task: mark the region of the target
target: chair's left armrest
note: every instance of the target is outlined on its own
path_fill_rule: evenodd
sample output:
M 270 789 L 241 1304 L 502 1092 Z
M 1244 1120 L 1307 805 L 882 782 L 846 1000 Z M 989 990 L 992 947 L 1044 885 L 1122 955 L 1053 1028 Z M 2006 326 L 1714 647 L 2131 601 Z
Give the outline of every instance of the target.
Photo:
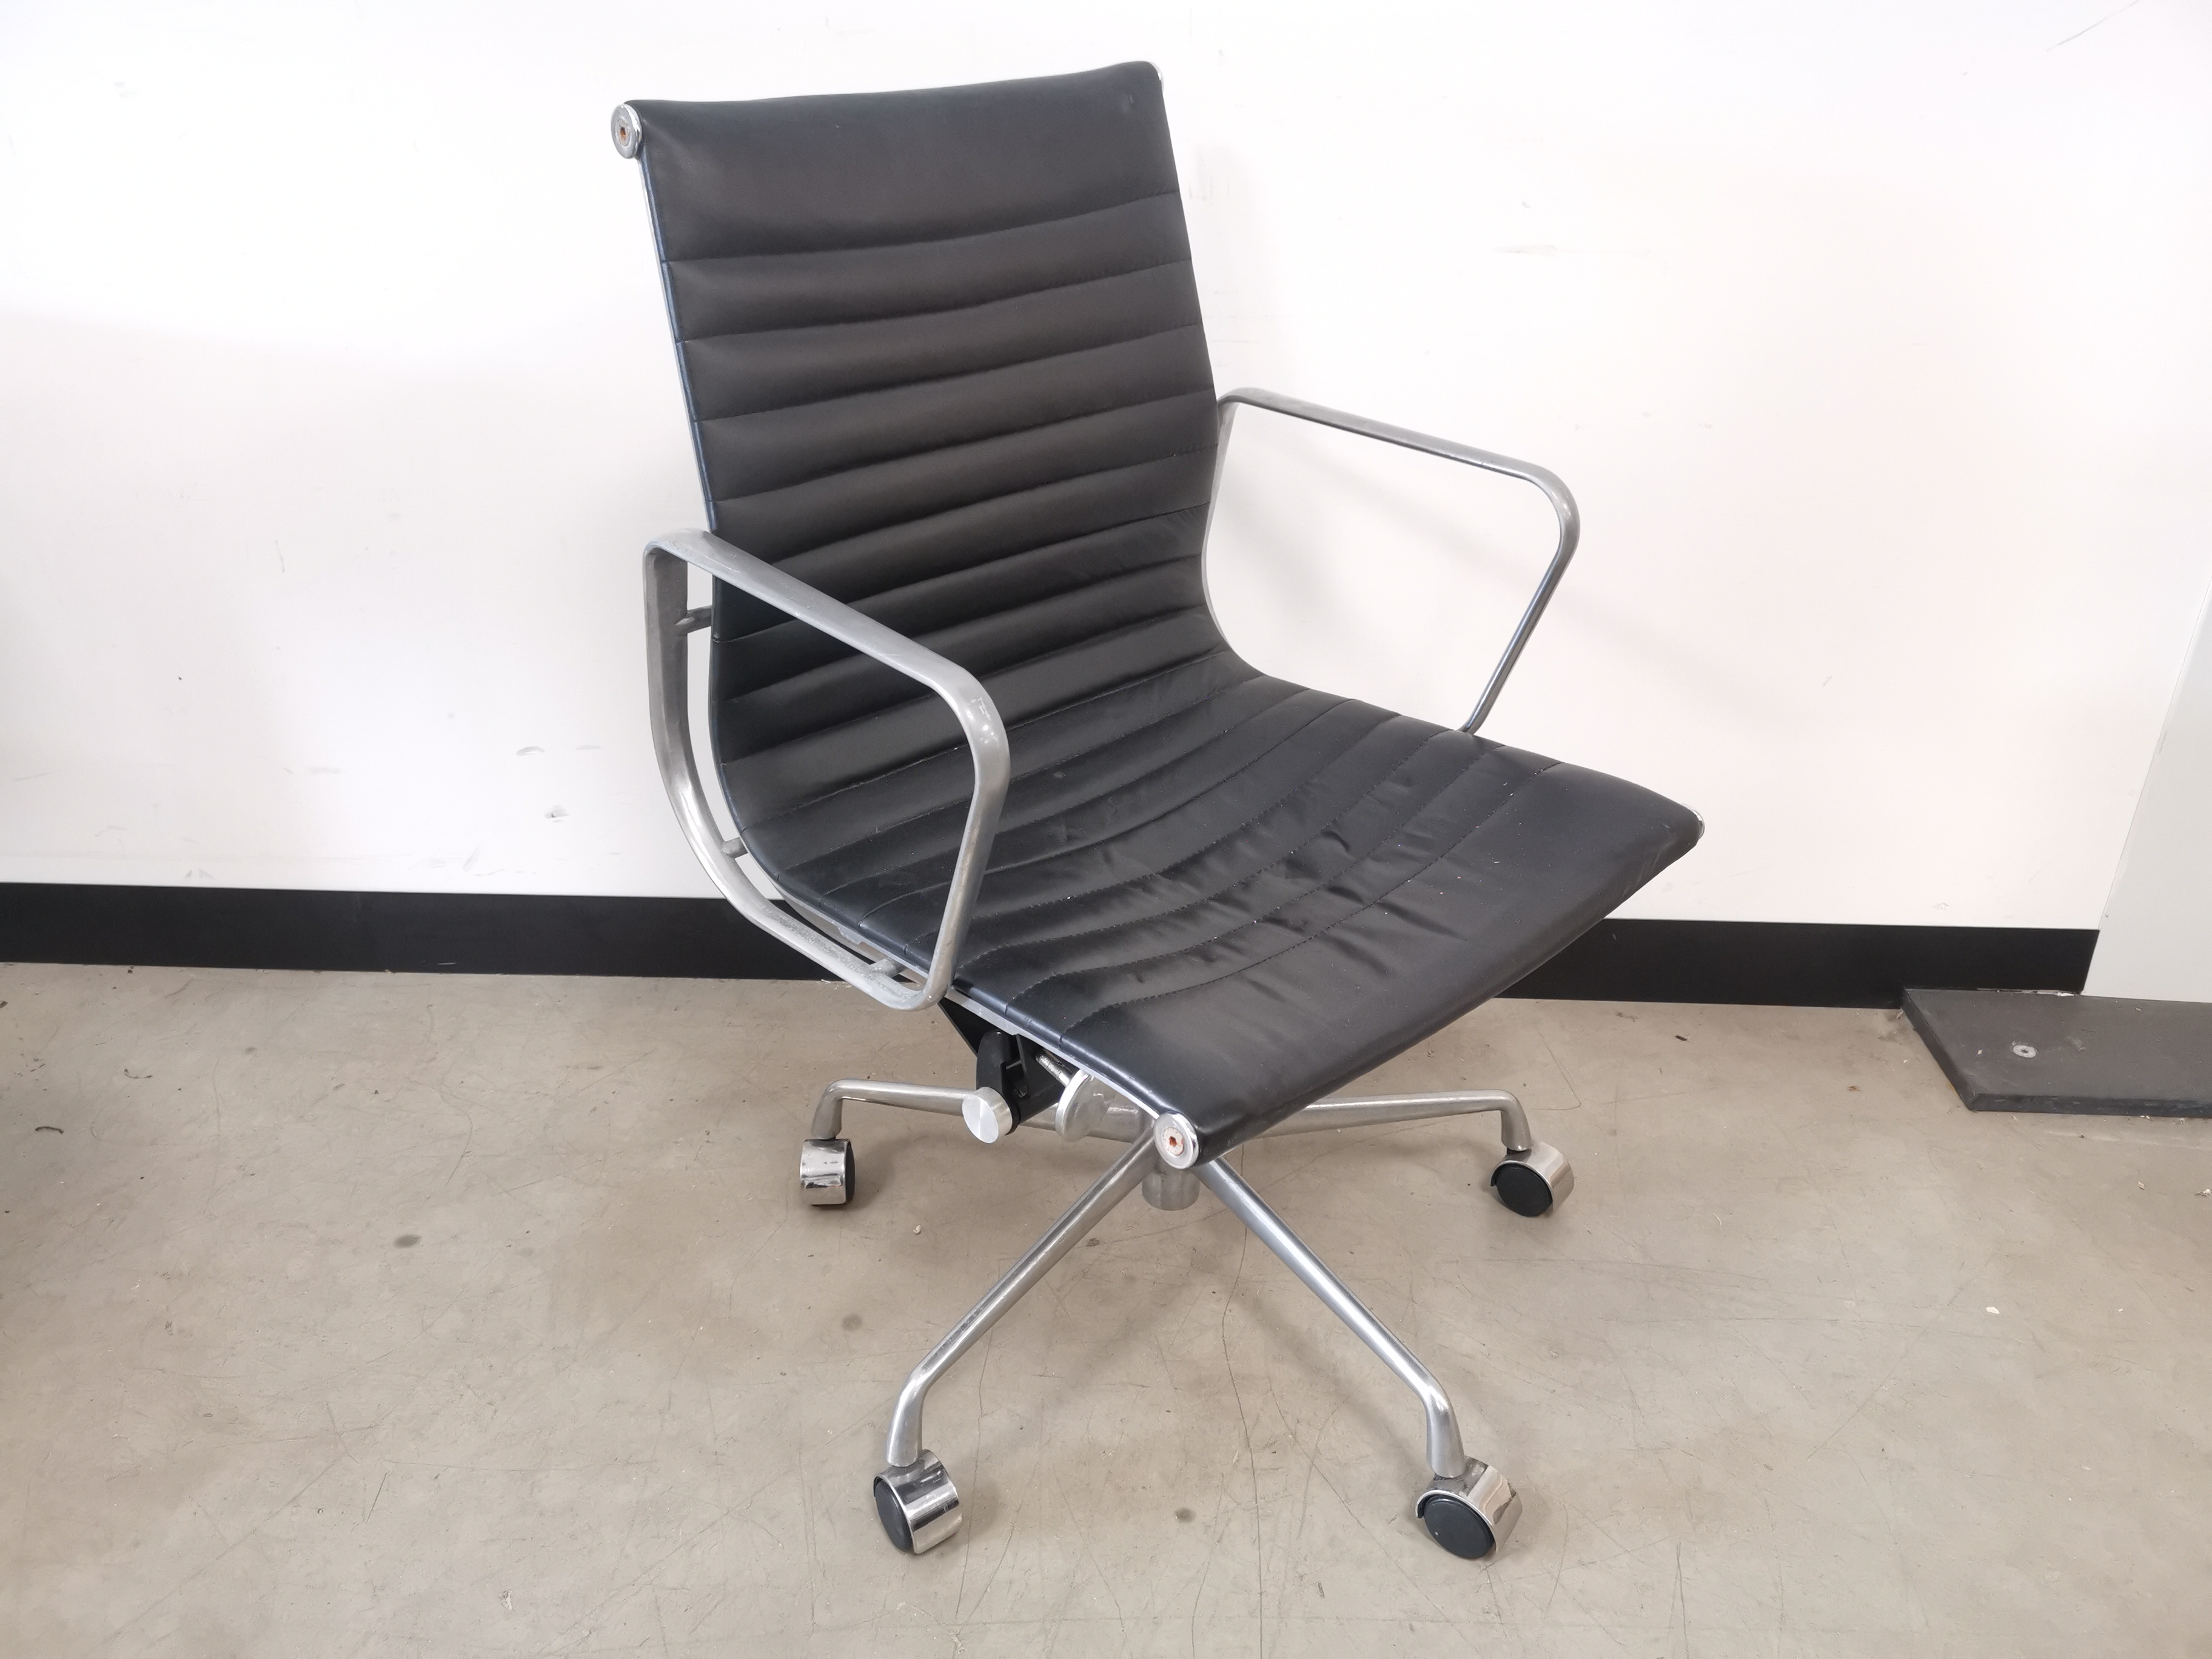
M 1554 472 L 1534 464 L 1255 387 L 1234 388 L 1220 398 L 1222 451 L 1225 454 L 1236 406 L 1248 405 L 1443 458 L 1529 483 L 1547 495 L 1559 522 L 1558 541 L 1544 574 L 1462 731 L 1475 732 L 1490 713 L 1573 556 L 1579 538 L 1579 513 L 1572 495 Z
M 688 842 L 719 890 L 750 920 L 890 1007 L 911 1010 L 935 1004 L 945 995 L 969 921 L 1010 780 L 1009 744 L 1003 720 L 981 681 L 957 664 L 769 564 L 703 531 L 675 532 L 648 544 L 645 555 L 652 731 L 663 781 Z M 690 732 L 686 635 L 706 622 L 706 611 L 687 610 L 686 569 L 692 565 L 925 685 L 946 702 L 969 743 L 975 781 L 932 959 L 920 984 L 902 977 L 896 963 L 869 960 L 775 904 L 749 879 L 714 821 L 701 781 Z

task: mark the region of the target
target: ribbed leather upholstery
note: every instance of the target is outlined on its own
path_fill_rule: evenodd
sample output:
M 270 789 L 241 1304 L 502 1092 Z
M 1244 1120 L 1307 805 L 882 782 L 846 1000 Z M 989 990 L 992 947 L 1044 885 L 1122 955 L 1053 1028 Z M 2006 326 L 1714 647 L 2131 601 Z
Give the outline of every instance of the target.
M 1158 76 L 1136 64 L 1090 74 L 930 92 L 721 104 L 634 104 L 710 514 L 715 532 L 976 672 L 1012 728 L 1015 781 L 955 985 L 978 1005 L 1152 1104 L 1184 1112 L 1213 1154 L 1405 1048 L 1540 964 L 1695 842 L 1695 815 L 1634 786 L 1261 675 L 1229 650 L 1206 608 L 1199 566 L 1218 427 Z M 787 892 L 913 965 L 929 957 L 972 775 L 949 714 L 913 684 L 726 588 L 714 600 L 713 699 L 722 774 L 749 848 Z

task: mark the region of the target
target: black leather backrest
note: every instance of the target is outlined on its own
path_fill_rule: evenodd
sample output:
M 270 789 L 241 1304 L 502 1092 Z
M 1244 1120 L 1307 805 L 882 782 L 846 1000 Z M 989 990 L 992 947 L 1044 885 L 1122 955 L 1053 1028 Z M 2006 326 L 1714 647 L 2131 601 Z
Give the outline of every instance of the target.
M 1082 75 L 929 91 L 732 103 L 638 102 L 645 169 L 714 532 L 950 656 L 983 677 L 1012 722 L 1222 648 L 1206 608 L 1197 568 L 1217 436 L 1213 393 L 1159 82 L 1151 65 L 1130 64 Z M 951 745 L 952 726 L 906 681 L 726 589 L 716 595 L 714 684 L 720 751 L 741 819 L 758 817 Z

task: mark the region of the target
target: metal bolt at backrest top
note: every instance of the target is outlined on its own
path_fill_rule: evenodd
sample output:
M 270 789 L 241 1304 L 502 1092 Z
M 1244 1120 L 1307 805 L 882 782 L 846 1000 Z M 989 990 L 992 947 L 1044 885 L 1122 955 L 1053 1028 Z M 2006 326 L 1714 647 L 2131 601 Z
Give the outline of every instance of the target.
M 612 138 L 618 153 L 625 159 L 635 159 L 641 145 L 642 128 L 635 112 L 629 105 L 624 104 L 617 107 L 611 117 L 610 128 Z

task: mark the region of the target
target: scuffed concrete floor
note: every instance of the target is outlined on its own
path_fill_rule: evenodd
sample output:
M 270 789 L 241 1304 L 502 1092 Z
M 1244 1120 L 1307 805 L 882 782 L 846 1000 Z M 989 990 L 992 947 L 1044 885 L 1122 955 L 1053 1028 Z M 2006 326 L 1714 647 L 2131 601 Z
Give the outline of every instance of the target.
M 838 1074 L 958 1081 L 967 1057 L 946 1030 L 829 986 L 15 968 L 0 984 L 0 1654 L 43 1656 L 1474 1654 L 1712 1656 L 2212 1654 L 2212 1124 L 1969 1115 L 1893 1014 L 1519 1002 L 1492 1005 L 1376 1075 L 1386 1087 L 1510 1086 L 1577 1164 L 1577 1189 L 1557 1214 L 1523 1222 L 1485 1194 L 1494 1142 L 1481 1120 L 1303 1138 L 1249 1149 L 1244 1172 L 1454 1391 L 1471 1443 L 1522 1487 L 1528 1510 L 1502 1560 L 1471 1565 L 1437 1550 L 1406 1510 L 1424 1474 L 1411 1397 L 1207 1196 L 1179 1214 L 1127 1205 L 939 1389 L 927 1433 L 963 1487 L 967 1530 L 920 1560 L 885 1545 L 867 1498 L 890 1401 L 907 1370 L 1108 1160 L 1113 1147 L 1028 1133 L 985 1149 L 949 1120 L 854 1108 L 862 1199 L 844 1212 L 801 1206 L 793 1167 L 813 1094 Z

